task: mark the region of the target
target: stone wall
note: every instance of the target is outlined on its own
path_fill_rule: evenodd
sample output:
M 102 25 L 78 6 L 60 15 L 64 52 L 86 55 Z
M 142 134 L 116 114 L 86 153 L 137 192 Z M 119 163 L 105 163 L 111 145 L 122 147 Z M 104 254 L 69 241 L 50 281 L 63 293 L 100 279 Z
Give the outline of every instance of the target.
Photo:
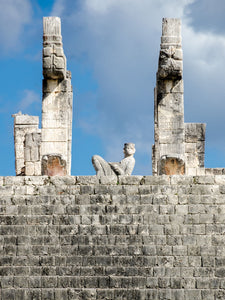
M 55 299 L 130 299 L 225 299 L 225 175 L 210 175 L 206 176 L 132 176 L 106 177 L 99 180 L 96 176 L 78 177 L 26 177 L 0 177 L 0 279 L 1 285 L 0 300 L 17 299 Z

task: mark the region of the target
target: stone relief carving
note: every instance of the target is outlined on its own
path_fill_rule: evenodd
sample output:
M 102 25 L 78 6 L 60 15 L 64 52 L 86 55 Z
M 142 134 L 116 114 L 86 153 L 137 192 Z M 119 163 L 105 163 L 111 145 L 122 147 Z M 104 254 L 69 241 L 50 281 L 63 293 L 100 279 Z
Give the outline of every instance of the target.
M 182 50 L 176 48 L 172 46 L 171 46 L 167 49 L 161 49 L 159 56 L 159 63 L 160 69 L 159 67 L 158 75 L 161 79 L 176 78 L 182 78 L 183 65 L 182 60 Z
M 55 176 L 65 176 L 66 174 L 66 162 L 62 155 L 58 154 L 51 154 L 47 155 L 44 155 L 42 158 L 42 175 Z
M 131 175 L 134 168 L 135 162 L 135 160 L 133 156 L 136 150 L 135 149 L 135 144 L 131 143 L 126 143 L 125 142 L 123 151 L 124 153 L 124 159 L 119 162 L 108 162 L 104 160 L 101 156 L 95 155 L 92 158 L 92 163 L 96 171 L 96 175 L 99 176 L 120 175 Z
M 60 18 L 56 17 L 45 17 L 43 20 L 43 74 L 45 78 L 53 79 L 57 79 L 59 78 L 64 79 L 66 76 L 66 57 L 65 57 L 62 45 L 61 27 L 61 23 Z

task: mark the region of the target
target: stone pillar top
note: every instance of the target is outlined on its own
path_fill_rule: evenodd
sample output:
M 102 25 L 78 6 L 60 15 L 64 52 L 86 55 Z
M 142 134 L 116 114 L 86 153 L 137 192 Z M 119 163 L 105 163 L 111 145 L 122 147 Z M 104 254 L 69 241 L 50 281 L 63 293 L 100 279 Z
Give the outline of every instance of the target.
M 181 45 L 181 19 L 175 18 L 163 18 L 162 23 L 162 32 L 161 43 L 164 44 L 177 44 Z
M 43 17 L 43 34 L 46 35 L 61 35 L 61 21 L 59 17 Z
M 15 125 L 37 125 L 38 127 L 39 121 L 39 117 L 37 116 L 33 116 L 25 114 L 23 114 L 20 112 L 16 114 L 13 114 L 12 117 L 14 117 L 14 121 Z
M 49 44 L 49 43 L 52 44 L 62 45 L 61 26 L 61 21 L 59 17 L 43 17 L 43 41 L 44 45 Z

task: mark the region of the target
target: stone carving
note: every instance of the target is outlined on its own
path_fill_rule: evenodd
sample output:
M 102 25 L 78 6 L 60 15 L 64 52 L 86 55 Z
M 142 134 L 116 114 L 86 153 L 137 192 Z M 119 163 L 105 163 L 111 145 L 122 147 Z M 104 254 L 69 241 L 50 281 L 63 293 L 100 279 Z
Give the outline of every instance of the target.
M 42 175 L 55 176 L 65 176 L 66 174 L 66 163 L 65 159 L 63 159 L 62 155 L 58 154 L 52 154 L 48 155 L 44 155 L 42 158 Z
M 183 160 L 179 158 L 164 156 L 163 156 L 160 161 L 160 174 L 169 175 L 184 175 L 185 173 L 185 164 Z
M 119 162 L 108 162 L 106 161 L 101 157 L 95 154 L 92 158 L 92 163 L 96 171 L 96 175 L 99 176 L 120 175 L 131 175 L 135 164 L 135 160 L 133 156 L 136 150 L 135 149 L 135 144 L 131 143 L 126 143 L 125 142 L 123 151 L 124 153 L 124 159 Z
M 42 156 L 56 153 L 61 155 L 64 157 L 66 164 L 66 173 L 68 176 L 71 172 L 71 152 L 72 130 L 72 106 L 73 98 L 71 82 L 71 73 L 66 68 L 66 59 L 64 54 L 62 45 L 61 26 L 60 18 L 56 17 L 43 17 L 43 24 L 43 88 L 42 111 L 42 133 L 41 154 Z
M 55 79 L 62 79 L 66 78 L 66 58 L 64 54 L 62 44 L 61 27 L 61 23 L 60 18 L 56 17 L 45 17 L 43 20 L 43 72 L 44 78 Z
M 171 46 L 170 48 L 161 50 L 159 56 L 159 62 L 160 68 L 158 73 L 158 77 L 162 79 L 177 78 L 182 78 L 182 52 L 181 50 Z
M 72 112 L 73 96 L 71 81 L 71 73 L 67 69 L 67 62 L 63 49 L 60 17 L 44 17 L 43 22 L 43 78 L 42 113 L 42 120 L 41 129 L 39 129 L 39 118 L 35 116 L 30 116 L 19 113 L 14 115 L 14 130 L 16 175 L 36 175 L 47 174 L 51 176 L 56 175 L 70 175 L 71 171 Z M 205 124 L 184 123 L 183 76 L 183 57 L 181 43 L 181 20 L 164 18 L 162 24 L 162 33 L 155 92 L 154 97 L 154 136 L 155 142 L 152 148 L 152 165 L 153 175 L 168 174 L 180 174 L 195 175 L 204 172 Z M 125 157 L 121 162 L 109 163 L 99 156 L 95 155 L 92 159 L 97 175 L 131 175 L 135 162 L 133 156 L 135 149 L 133 144 L 127 143 L 124 148 Z
M 185 124 L 184 121 L 183 78 L 182 80 L 183 64 L 183 58 L 181 44 L 181 23 L 180 19 L 170 19 L 164 18 L 162 24 L 162 28 L 161 47 L 159 57 L 158 69 L 156 83 L 154 105 L 154 131 L 155 143 L 152 149 L 152 165 L 153 175 L 168 174 L 166 175 L 181 174 L 196 175 L 197 169 L 204 167 L 204 153 L 205 131 L 205 124 L 194 124 L 196 123 Z
M 15 159 L 16 175 L 41 175 L 40 171 L 40 167 L 37 162 L 40 161 L 40 129 L 38 129 L 39 121 L 39 116 L 29 116 L 20 112 L 13 115 L 14 119 L 14 135 L 15 155 Z M 36 136 L 34 140 L 31 135 Z M 28 172 L 27 174 L 26 169 Z M 29 167 L 29 172 L 28 170 Z
M 25 160 L 25 175 L 29 176 L 36 175 L 40 175 L 41 170 L 40 157 L 41 136 L 41 131 L 36 131 L 38 132 L 27 133 L 25 136 L 24 150 Z
M 43 20 L 43 77 L 42 118 L 42 128 L 38 130 L 39 122 L 39 118 L 35 116 L 30 116 L 19 113 L 14 115 L 14 129 L 15 149 L 16 175 L 35 175 L 48 174 L 49 176 L 58 175 L 70 175 L 71 171 L 71 151 L 72 129 L 72 108 L 73 96 L 71 82 L 71 72 L 67 71 L 66 60 L 63 49 L 61 31 L 61 22 L 59 17 L 45 17 Z M 54 161 L 51 165 L 56 170 L 46 171 L 43 157 L 49 157 L 47 167 L 53 159 L 52 156 L 55 157 Z M 63 170 L 59 171 L 61 165 L 63 166 Z M 54 153 L 57 153 L 57 160 Z

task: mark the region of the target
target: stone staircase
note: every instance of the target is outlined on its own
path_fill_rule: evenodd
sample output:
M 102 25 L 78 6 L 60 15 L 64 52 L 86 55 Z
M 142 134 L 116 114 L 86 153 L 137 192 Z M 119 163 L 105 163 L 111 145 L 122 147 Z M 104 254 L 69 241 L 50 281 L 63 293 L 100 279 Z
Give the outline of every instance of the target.
M 38 176 L 32 177 L 0 177 L 0 300 L 38 299 L 42 300 L 99 299 L 191 299 L 225 299 L 225 175 L 210 175 L 208 176 L 132 176 L 106 177 L 99 179 L 95 176 L 57 177 Z

